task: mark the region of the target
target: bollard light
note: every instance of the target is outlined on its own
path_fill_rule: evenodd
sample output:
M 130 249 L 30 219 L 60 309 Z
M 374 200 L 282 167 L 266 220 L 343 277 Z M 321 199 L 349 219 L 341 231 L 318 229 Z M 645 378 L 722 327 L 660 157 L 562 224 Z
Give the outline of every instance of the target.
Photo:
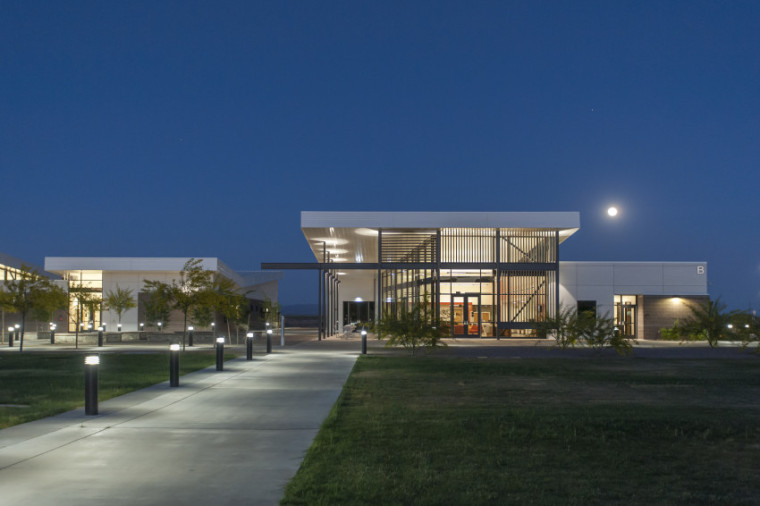
M 9 334 L 8 339 L 9 347 L 11 347 L 13 346 L 14 336 L 14 332 L 15 328 L 13 326 L 9 326 L 8 329 Z
M 119 323 L 117 325 L 117 330 L 118 332 L 122 332 L 122 325 L 123 324 Z
M 194 328 L 193 326 L 189 326 L 188 329 L 189 333 L 188 340 L 189 341 L 188 344 L 190 347 L 193 347 L 194 343 Z
M 362 344 L 362 354 L 367 354 L 367 331 L 363 328 L 361 332 Z
M 225 337 L 220 337 L 216 339 L 216 371 L 223 371 L 223 363 L 224 347 Z
M 216 344 L 214 340 L 213 342 L 213 335 L 215 331 L 215 323 L 213 322 L 211 323 L 211 327 L 212 343 L 215 348 Z
M 18 342 L 20 339 L 20 324 L 16 324 L 14 325 L 15 333 L 15 340 Z
M 179 387 L 179 354 L 180 348 L 179 344 L 171 344 L 169 348 L 170 348 L 170 387 Z
M 98 370 L 100 361 L 98 355 L 85 356 L 85 415 L 98 415 Z
M 266 344 L 266 353 L 271 353 L 272 349 L 271 340 L 272 333 L 272 329 L 267 329 L 266 333 L 267 337 Z
M 162 322 L 158 322 L 157 324 L 159 332 L 162 330 Z
M 253 340 L 254 336 L 253 332 L 248 332 L 246 335 L 246 360 L 252 360 L 252 352 Z
M 50 344 L 55 344 L 55 331 L 57 327 L 57 325 L 56 324 L 51 322 L 50 325 Z
M 140 322 L 142 323 L 139 323 L 139 331 L 142 332 L 144 331 L 144 323 Z
M 102 347 L 103 345 L 103 327 L 101 326 L 99 327 L 98 328 L 98 347 Z

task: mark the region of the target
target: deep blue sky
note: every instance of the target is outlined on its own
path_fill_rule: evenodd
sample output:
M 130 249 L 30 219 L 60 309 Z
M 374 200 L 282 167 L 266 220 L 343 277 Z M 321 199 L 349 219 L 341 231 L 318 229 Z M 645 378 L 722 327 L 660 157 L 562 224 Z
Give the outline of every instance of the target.
M 238 270 L 257 269 L 262 261 L 312 261 L 299 227 L 300 210 L 580 211 L 582 229 L 561 248 L 564 260 L 708 261 L 710 292 L 735 308 L 760 307 L 760 255 L 758 190 L 760 158 L 760 2 L 643 1 L 407 2 L 216 2 L 44 2 L 0 1 L 0 158 L 3 228 L 1 251 L 41 265 L 44 256 L 217 256 Z M 314 302 L 316 274 L 288 275 L 282 286 L 283 303 Z M 609 203 L 620 205 L 622 215 L 611 221 L 603 213 Z

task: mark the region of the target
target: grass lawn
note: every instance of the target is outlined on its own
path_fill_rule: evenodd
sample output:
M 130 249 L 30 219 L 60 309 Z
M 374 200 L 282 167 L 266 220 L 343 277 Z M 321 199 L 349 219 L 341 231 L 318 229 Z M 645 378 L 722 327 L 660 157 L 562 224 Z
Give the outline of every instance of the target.
M 760 504 L 760 362 L 754 359 L 720 360 L 676 360 L 631 358 L 471 360 L 437 357 L 361 357 L 294 479 L 288 484 L 282 504 L 334 505 L 363 504 L 521 504 L 632 505 L 671 504 Z
M 0 407 L 0 429 L 74 409 L 84 405 L 84 355 L 80 353 L 25 353 L 0 355 L 0 404 L 13 404 L 21 407 Z M 168 380 L 169 369 L 167 352 L 159 353 L 105 353 L 100 355 L 99 384 L 99 397 L 101 401 Z M 215 351 L 183 353 L 180 358 L 180 375 L 216 364 Z M 225 353 L 225 361 L 237 355 Z

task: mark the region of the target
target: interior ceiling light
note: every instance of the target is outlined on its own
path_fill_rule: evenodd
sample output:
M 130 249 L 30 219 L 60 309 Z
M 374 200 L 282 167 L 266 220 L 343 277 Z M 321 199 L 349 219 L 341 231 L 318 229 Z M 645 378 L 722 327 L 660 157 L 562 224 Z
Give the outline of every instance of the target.
M 343 245 L 348 243 L 349 241 L 345 239 L 330 237 L 316 237 L 311 239 L 311 241 L 314 242 L 316 247 L 321 247 L 324 242 L 329 246 L 338 245 Z
M 366 228 L 357 228 L 356 230 L 355 228 L 355 233 L 359 235 L 373 237 L 377 237 L 378 235 L 378 231 L 374 229 Z

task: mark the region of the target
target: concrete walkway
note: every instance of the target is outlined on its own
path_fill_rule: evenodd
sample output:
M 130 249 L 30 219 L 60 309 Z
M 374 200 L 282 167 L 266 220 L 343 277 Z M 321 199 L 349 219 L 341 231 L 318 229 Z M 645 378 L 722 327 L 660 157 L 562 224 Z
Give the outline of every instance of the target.
M 181 377 L 179 388 L 170 388 L 167 382 L 101 403 L 99 416 L 84 416 L 84 408 L 0 431 L 0 504 L 69 505 L 278 504 L 286 484 L 296 472 L 315 435 L 337 399 L 358 355 L 355 345 L 322 349 L 312 346 L 285 348 L 253 361 L 238 359 L 226 362 L 222 373 L 211 368 Z

